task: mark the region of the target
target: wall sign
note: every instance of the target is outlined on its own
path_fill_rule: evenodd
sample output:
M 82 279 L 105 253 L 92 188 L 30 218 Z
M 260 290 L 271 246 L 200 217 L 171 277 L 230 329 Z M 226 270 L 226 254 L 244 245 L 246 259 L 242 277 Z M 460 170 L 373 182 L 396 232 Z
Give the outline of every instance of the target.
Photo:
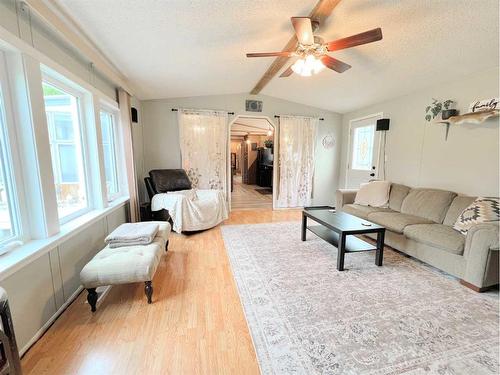
M 489 98 L 491 99 L 487 99 L 475 101 L 470 104 L 469 108 L 469 112 L 479 112 L 497 109 L 499 109 L 499 98 Z
M 335 145 L 335 140 L 332 134 L 327 134 L 322 140 L 322 144 L 325 149 L 330 149 L 334 147 Z

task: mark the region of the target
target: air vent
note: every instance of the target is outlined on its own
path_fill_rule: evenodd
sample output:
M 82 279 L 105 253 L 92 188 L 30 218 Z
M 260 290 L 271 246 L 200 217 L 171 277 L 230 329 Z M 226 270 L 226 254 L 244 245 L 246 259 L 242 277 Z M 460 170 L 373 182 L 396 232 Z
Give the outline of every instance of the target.
M 254 100 L 246 100 L 246 111 L 249 112 L 262 112 L 263 103 L 262 101 Z

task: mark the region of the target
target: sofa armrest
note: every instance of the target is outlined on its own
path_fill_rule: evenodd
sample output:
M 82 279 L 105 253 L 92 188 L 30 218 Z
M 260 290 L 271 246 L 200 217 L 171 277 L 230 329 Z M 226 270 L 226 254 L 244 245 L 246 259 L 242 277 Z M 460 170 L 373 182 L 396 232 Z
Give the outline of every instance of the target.
M 499 280 L 498 272 L 499 238 L 499 223 L 481 223 L 470 228 L 467 234 L 465 243 L 464 256 L 467 260 L 466 268 L 464 278 L 465 281 L 479 288 L 487 287 L 493 285 L 498 284 Z
M 341 211 L 344 205 L 354 203 L 356 194 L 358 190 L 356 189 L 338 189 L 336 192 L 336 209 L 337 211 Z

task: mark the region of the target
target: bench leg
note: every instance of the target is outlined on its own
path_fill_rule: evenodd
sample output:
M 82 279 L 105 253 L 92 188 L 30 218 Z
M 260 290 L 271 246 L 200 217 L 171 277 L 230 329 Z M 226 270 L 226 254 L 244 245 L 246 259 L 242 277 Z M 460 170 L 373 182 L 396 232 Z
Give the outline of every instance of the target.
M 98 297 L 98 295 L 96 291 L 96 288 L 90 288 L 86 290 L 88 291 L 87 300 L 88 302 L 91 307 L 91 311 L 94 312 L 96 311 L 96 305 Z
M 165 249 L 166 253 L 168 251 L 169 241 L 169 240 L 166 241 Z
M 147 297 L 148 304 L 150 304 L 152 303 L 152 299 L 153 289 L 152 282 L 150 281 L 146 281 L 145 284 L 145 293 Z

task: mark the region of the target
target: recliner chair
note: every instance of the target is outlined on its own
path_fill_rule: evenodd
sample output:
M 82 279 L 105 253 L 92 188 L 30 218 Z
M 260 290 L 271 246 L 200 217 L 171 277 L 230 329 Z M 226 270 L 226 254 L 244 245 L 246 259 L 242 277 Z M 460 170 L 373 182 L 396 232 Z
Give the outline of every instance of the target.
M 154 195 L 173 191 L 188 190 L 192 188 L 191 183 L 184 169 L 156 169 L 149 172 L 149 177 L 144 177 L 146 188 L 150 201 L 152 200 Z M 153 220 L 168 221 L 172 224 L 172 220 L 168 211 L 169 210 L 162 210 L 160 211 L 152 211 L 151 214 Z

